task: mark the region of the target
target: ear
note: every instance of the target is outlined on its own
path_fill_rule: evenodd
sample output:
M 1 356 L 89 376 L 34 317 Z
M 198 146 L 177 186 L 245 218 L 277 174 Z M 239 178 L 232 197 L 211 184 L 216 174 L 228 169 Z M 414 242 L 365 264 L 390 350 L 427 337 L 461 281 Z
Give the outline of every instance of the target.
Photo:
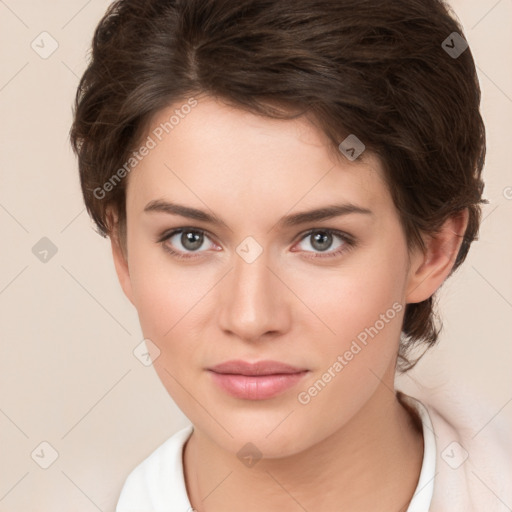
M 411 258 L 406 295 L 406 303 L 419 303 L 431 297 L 449 275 L 453 267 L 465 233 L 469 216 L 468 210 L 464 209 L 447 219 L 437 234 L 425 237 L 425 251 L 418 249 Z
M 131 303 L 135 305 L 133 298 L 129 269 L 127 252 L 125 246 L 124 248 L 120 237 L 121 235 L 118 228 L 117 220 L 113 223 L 114 227 L 111 232 L 110 237 L 112 253 L 114 264 L 119 281 L 124 293 Z M 126 243 L 126 229 L 123 234 L 125 243 Z

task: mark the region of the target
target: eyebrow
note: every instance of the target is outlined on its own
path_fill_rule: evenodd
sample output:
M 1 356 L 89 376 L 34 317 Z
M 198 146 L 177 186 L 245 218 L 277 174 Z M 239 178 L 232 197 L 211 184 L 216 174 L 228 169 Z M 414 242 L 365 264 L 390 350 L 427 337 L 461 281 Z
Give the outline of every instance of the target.
M 345 203 L 343 204 L 331 205 L 282 217 L 277 224 L 278 227 L 291 227 L 312 222 L 330 219 L 340 216 L 357 213 L 355 214 L 373 215 L 374 213 L 370 210 L 351 203 Z M 145 207 L 143 211 L 149 213 L 154 212 L 158 212 L 176 215 L 200 221 L 214 225 L 228 227 L 226 223 L 216 216 L 205 211 L 163 200 L 152 200 Z

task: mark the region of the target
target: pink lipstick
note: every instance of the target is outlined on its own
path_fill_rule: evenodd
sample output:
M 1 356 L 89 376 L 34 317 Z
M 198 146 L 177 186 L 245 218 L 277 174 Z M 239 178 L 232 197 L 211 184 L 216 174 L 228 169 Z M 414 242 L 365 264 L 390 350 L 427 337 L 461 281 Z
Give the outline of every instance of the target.
M 262 361 L 251 363 L 240 360 L 233 360 L 208 368 L 214 382 L 223 390 L 234 397 L 249 400 L 262 400 L 271 398 L 280 394 L 297 384 L 309 371 L 304 368 L 299 368 L 275 361 Z

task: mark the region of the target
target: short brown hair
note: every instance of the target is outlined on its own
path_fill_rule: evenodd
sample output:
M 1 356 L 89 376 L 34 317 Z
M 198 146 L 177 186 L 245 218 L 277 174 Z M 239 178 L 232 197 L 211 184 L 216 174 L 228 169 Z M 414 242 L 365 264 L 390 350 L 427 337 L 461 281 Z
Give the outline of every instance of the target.
M 97 192 L 127 160 L 140 141 L 148 122 L 159 110 L 195 94 L 209 94 L 248 111 L 269 117 L 290 118 L 304 113 L 313 119 L 336 147 L 351 133 L 383 162 L 386 178 L 410 248 L 423 246 L 421 234 L 434 234 L 447 218 L 465 209 L 469 210 L 469 222 L 452 272 L 464 261 L 472 241 L 477 238 L 480 222 L 483 185 L 481 174 L 485 157 L 485 128 L 479 111 L 480 90 L 472 54 L 468 47 L 457 56 L 445 50 L 464 43 L 463 30 L 445 2 L 436 0 L 119 0 L 112 3 L 96 29 L 92 44 L 92 57 L 78 87 L 70 136 L 74 151 L 78 154 L 81 185 L 87 210 L 104 237 L 125 226 L 125 179 L 99 199 Z M 437 341 L 441 327 L 435 324 L 434 296 L 420 303 L 406 304 L 397 368 L 404 372 L 416 364 L 406 357 L 420 341 L 427 348 Z M 107 212 L 115 211 L 120 225 L 114 226 Z

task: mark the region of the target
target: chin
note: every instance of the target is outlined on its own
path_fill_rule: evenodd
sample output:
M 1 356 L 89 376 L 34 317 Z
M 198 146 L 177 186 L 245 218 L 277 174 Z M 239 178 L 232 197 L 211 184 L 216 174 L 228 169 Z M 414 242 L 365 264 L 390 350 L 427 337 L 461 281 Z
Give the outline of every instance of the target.
M 295 409 L 289 405 L 271 412 L 259 410 L 249 411 L 245 409 L 223 414 L 216 414 L 215 420 L 207 419 L 202 414 L 200 418 L 190 419 L 196 429 L 202 432 L 221 448 L 241 458 L 247 451 L 249 455 L 271 459 L 290 457 L 305 450 L 316 442 L 320 433 L 318 428 L 311 422 L 311 418 L 297 417 L 300 410 L 289 413 Z

